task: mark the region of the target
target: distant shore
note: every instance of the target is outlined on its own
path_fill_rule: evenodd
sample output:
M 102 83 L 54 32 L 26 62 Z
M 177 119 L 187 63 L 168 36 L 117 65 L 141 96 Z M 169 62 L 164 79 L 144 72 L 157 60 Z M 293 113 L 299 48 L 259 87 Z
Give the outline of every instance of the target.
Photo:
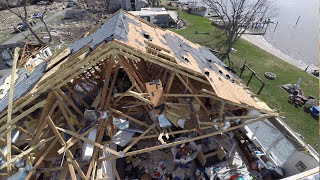
M 314 70 L 319 69 L 319 67 L 313 66 L 309 66 L 298 61 L 283 53 L 274 47 L 270 44 L 266 42 L 262 36 L 258 35 L 249 35 L 246 34 L 242 35 L 242 38 L 247 41 L 270 53 L 287 62 L 303 70 L 305 70 L 308 66 L 307 72 L 311 72 Z

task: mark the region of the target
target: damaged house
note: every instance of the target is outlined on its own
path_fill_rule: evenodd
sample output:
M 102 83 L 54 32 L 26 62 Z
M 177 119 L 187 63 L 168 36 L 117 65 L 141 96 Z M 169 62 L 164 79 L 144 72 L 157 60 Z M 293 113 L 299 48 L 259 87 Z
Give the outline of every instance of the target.
M 9 83 L 2 83 L 0 93 L 0 131 L 1 137 L 0 174 L 3 179 L 67 179 L 153 179 L 168 178 L 211 179 L 215 178 L 226 179 L 242 178 L 247 179 L 296 179 L 316 175 L 319 171 L 319 158 L 290 128 L 277 119 L 278 115 L 247 88 L 237 76 L 226 70 L 225 65 L 205 47 L 193 43 L 171 31 L 162 29 L 146 21 L 121 10 L 111 16 L 104 22 L 90 30 L 63 50 L 41 63 L 27 77 L 18 75 L 14 82 L 13 105 L 7 104 L 10 98 Z M 11 82 L 9 76 L 0 82 Z M 281 130 L 276 127 L 276 123 L 280 124 Z

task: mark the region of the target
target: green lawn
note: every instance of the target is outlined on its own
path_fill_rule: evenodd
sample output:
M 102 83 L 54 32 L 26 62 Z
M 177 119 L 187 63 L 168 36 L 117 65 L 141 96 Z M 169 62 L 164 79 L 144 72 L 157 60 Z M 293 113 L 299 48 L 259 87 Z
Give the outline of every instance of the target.
M 246 60 L 248 64 L 266 84 L 260 96 L 260 98 L 268 104 L 273 109 L 275 109 L 283 114 L 280 114 L 285 117 L 284 121 L 291 126 L 294 130 L 302 135 L 307 143 L 317 150 L 319 149 L 319 121 L 314 119 L 310 114 L 304 112 L 302 107 L 297 108 L 288 103 L 288 93 L 280 87 L 284 84 L 292 84 L 296 83 L 299 77 L 302 79 L 300 86 L 306 96 L 313 95 L 319 99 L 319 83 L 318 79 L 314 77 L 269 53 L 244 40 L 240 39 L 234 47 L 237 51 L 232 52 L 231 57 L 238 75 L 245 60 Z M 216 50 L 215 43 L 218 39 L 214 36 L 218 30 L 213 27 L 210 20 L 196 15 L 192 15 L 179 11 L 179 18 L 185 20 L 189 25 L 187 28 L 179 30 L 173 30 L 193 42 L 201 44 Z M 249 85 L 253 92 L 257 93 L 261 85 L 259 81 L 253 79 Z M 268 71 L 273 72 L 277 75 L 277 79 L 272 81 L 265 78 L 263 73 Z M 248 69 L 244 74 L 243 79 L 246 83 L 250 74 L 249 74 Z M 203 34 L 195 34 L 196 31 L 201 32 L 209 32 L 211 35 Z

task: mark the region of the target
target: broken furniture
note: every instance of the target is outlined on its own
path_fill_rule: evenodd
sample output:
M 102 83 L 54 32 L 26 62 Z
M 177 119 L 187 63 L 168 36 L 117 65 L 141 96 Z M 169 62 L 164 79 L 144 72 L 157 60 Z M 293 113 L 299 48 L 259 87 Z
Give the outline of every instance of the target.
M 235 75 L 225 69 L 224 64 L 211 53 L 207 48 L 191 42 L 171 31 L 161 29 L 124 11 L 119 11 L 72 43 L 65 49 L 38 65 L 36 69 L 27 77 L 14 82 L 13 103 L 12 109 L 8 107 L 9 94 L 7 85 L 2 89 L 0 103 L 0 132 L 2 136 L 9 134 L 16 129 L 23 134 L 23 138 L 16 143 L 9 138 L 1 138 L 1 147 L 8 146 L 7 154 L 0 153 L 6 161 L 0 165 L 1 177 L 9 177 L 17 173 L 18 169 L 14 163 L 17 159 L 24 161 L 26 166 L 32 166 L 25 179 L 31 179 L 52 177 L 58 179 L 82 179 L 114 177 L 120 179 L 115 160 L 166 149 L 193 142 L 210 137 L 227 133 L 269 117 L 277 116 L 266 104 L 251 94 Z M 85 116 L 85 109 L 108 111 L 109 115 L 88 126 Z M 261 115 L 246 115 L 249 109 L 255 109 L 261 111 Z M 160 126 L 164 117 L 169 121 L 171 125 Z M 176 136 L 186 138 L 176 141 L 171 141 Z M 152 141 L 148 146 L 142 146 L 143 141 Z M 118 125 L 113 119 L 121 119 Z M 12 120 L 7 119 L 12 113 Z

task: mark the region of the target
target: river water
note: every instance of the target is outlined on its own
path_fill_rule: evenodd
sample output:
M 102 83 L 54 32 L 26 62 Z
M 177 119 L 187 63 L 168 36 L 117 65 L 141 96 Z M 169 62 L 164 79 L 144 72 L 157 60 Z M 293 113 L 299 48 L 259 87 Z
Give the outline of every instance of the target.
M 279 0 L 274 2 L 276 3 L 276 7 L 277 15 L 270 20 L 278 24 L 276 28 L 276 24 L 270 24 L 268 28 L 267 32 L 264 36 L 265 41 L 270 44 L 277 49 L 283 53 L 300 62 L 306 65 L 314 66 L 319 68 L 319 0 Z M 201 0 L 180 0 L 180 2 L 197 2 L 197 5 L 205 5 Z M 299 20 L 297 24 L 296 23 L 299 17 Z

